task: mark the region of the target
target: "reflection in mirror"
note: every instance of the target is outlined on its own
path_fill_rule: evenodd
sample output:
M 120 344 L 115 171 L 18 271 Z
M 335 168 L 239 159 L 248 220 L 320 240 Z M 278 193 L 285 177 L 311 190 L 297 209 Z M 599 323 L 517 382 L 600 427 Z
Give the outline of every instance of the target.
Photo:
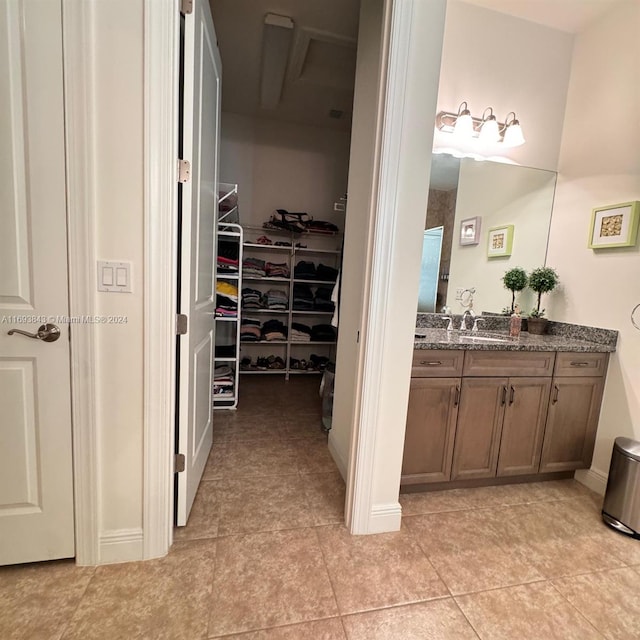
M 445 305 L 454 313 L 462 313 L 465 309 L 456 298 L 457 290 L 475 288 L 474 309 L 479 313 L 484 311 L 498 313 L 510 304 L 510 293 L 503 287 L 502 278 L 506 271 L 518 265 L 528 271 L 545 264 L 547 245 L 556 179 L 556 172 L 488 161 L 478 161 L 468 158 L 459 159 L 445 154 L 434 154 L 425 229 L 442 228 L 442 243 L 435 309 L 440 312 Z M 487 253 L 489 231 L 494 228 L 513 224 L 513 241 L 510 256 L 488 258 Z M 460 221 L 480 216 L 479 244 L 460 244 Z M 524 313 L 528 313 L 534 304 L 534 294 L 528 289 L 518 294 L 517 301 Z M 434 257 L 423 255 L 423 265 L 433 262 Z

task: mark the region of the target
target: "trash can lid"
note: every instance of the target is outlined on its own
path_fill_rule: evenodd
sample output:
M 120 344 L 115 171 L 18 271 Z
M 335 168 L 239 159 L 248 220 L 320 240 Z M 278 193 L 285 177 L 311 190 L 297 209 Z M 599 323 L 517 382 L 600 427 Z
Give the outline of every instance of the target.
M 635 460 L 640 461 L 640 442 L 624 437 L 617 437 L 615 440 L 614 447 L 620 450 L 624 454 L 634 459 Z

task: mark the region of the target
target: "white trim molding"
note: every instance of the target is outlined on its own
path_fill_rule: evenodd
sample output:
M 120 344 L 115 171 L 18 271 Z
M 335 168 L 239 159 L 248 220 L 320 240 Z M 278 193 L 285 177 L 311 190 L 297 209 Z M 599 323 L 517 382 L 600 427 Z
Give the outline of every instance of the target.
M 608 474 L 605 473 L 596 469 L 590 468 L 592 469 L 585 469 L 577 470 L 574 475 L 574 479 L 600 495 L 604 496 L 606 490 L 608 479 Z
M 133 529 L 107 530 L 100 535 L 100 564 L 107 564 L 120 563 L 140 560 L 143 552 L 143 532 L 141 528 Z
M 388 309 L 386 303 L 391 285 L 391 272 L 393 239 L 400 212 L 395 203 L 398 180 L 398 161 L 402 136 L 403 113 L 413 7 L 413 0 L 393 2 L 393 7 L 381 154 L 379 189 L 377 199 L 370 295 L 365 342 L 361 405 L 355 462 L 354 493 L 351 522 L 351 534 L 372 534 L 373 514 L 387 507 L 373 505 L 373 490 L 375 474 L 375 456 L 377 433 L 383 427 L 379 423 L 380 388 L 382 384 L 383 358 L 387 316 L 392 310 Z
M 379 504 L 373 505 L 370 513 L 367 533 L 373 534 L 400 530 L 402 510 L 400 503 Z
M 93 2 L 62 1 L 66 142 L 68 251 L 69 269 L 69 316 L 95 315 L 95 214 L 94 103 L 94 73 Z M 96 565 L 99 561 L 99 447 L 96 408 L 95 325 L 85 323 L 80 330 L 71 329 L 71 401 L 73 432 L 74 489 L 76 545 L 76 562 L 80 565 Z
M 435 112 L 436 106 L 446 4 L 445 0 L 431 0 L 427 4 L 416 0 L 392 0 L 392 11 L 378 189 L 374 218 L 375 222 L 369 300 L 366 318 L 361 403 L 355 443 L 355 471 L 350 526 L 351 534 L 366 534 L 400 529 L 401 508 L 397 502 L 399 489 L 418 293 L 421 240 L 428 195 L 428 183 L 433 137 L 433 124 L 427 115 Z
M 143 557 L 147 559 L 166 555 L 172 542 L 174 421 L 175 409 L 175 331 L 177 258 L 176 247 L 177 219 L 177 165 L 179 30 L 179 8 L 176 0 L 144 0 L 144 116 L 144 241 L 145 247 L 144 294 L 144 456 L 143 497 Z

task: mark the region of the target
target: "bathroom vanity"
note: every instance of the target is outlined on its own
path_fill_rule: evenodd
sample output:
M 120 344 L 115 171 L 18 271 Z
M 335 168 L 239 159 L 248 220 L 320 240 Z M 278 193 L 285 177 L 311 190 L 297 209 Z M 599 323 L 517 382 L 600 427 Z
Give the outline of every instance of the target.
M 609 355 L 615 348 L 616 332 L 603 330 L 591 335 L 582 327 L 572 331 L 571 325 L 557 325 L 559 335 L 531 336 L 527 333 L 511 340 L 505 332 L 465 333 L 418 327 L 414 350 L 401 482 L 403 486 L 424 485 L 423 489 L 490 484 L 565 476 L 577 469 L 590 467 L 594 446 Z

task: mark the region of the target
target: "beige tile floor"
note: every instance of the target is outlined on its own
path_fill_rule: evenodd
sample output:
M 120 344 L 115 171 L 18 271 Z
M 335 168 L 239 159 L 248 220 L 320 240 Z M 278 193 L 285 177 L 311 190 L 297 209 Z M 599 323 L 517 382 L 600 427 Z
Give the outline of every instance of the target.
M 176 542 L 166 559 L 81 569 L 68 560 L 0 569 L 0 639 L 50 640 L 133 639 L 156 640 L 226 638 L 240 640 L 526 640 L 640 639 L 640 541 L 630 540 L 604 527 L 599 516 L 600 499 L 576 482 L 568 481 L 402 495 L 403 523 L 400 532 L 362 537 L 351 537 L 343 526 L 344 485 L 328 453 L 319 420 L 318 378 L 300 377 L 286 383 L 275 375 L 267 380 L 243 379 L 244 392 L 238 412 L 215 413 L 215 443 L 187 527 L 175 531 Z

